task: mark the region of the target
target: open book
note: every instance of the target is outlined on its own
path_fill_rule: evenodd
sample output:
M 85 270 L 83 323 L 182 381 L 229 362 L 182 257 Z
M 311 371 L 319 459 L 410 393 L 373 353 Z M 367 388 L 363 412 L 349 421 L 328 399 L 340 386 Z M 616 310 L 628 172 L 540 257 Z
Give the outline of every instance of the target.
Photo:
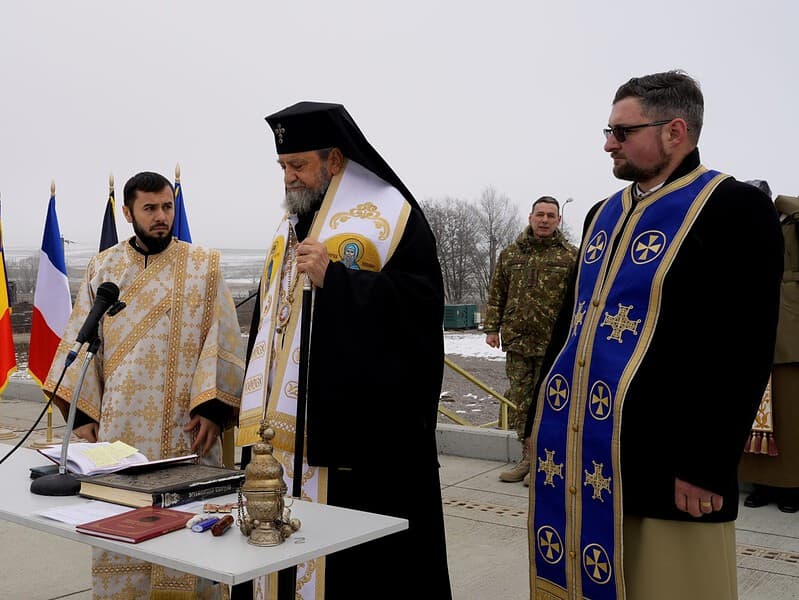
M 183 461 L 197 458 L 196 454 L 151 461 L 143 454 L 134 448 L 120 441 L 114 442 L 91 442 L 72 443 L 68 445 L 66 468 L 71 473 L 82 475 L 94 475 L 114 472 L 140 465 L 151 465 L 164 464 Z M 56 464 L 60 464 L 61 452 L 62 448 L 60 444 L 39 449 L 39 452 Z

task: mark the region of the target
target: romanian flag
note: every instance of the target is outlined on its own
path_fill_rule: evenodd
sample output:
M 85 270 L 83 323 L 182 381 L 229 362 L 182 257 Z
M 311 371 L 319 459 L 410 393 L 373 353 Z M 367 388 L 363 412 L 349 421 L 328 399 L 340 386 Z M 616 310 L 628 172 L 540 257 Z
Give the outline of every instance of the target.
M 118 243 L 118 238 L 116 226 L 115 211 L 115 199 L 113 181 L 113 176 L 109 184 L 109 197 L 106 206 L 102 225 L 99 249 L 100 252 Z
M 4 391 L 10 376 L 17 369 L 11 322 L 10 296 L 5 265 L 2 236 L 2 222 L 0 218 L 0 395 Z
M 62 240 L 56 214 L 55 195 L 53 190 L 50 197 L 44 231 L 34 298 L 34 307 L 31 328 L 28 369 L 33 378 L 41 384 L 45 381 L 71 312 L 71 301 Z
M 182 241 L 190 243 L 192 241 L 185 209 L 179 173 L 179 167 L 176 168 L 175 193 L 174 222 L 173 225 L 173 236 Z

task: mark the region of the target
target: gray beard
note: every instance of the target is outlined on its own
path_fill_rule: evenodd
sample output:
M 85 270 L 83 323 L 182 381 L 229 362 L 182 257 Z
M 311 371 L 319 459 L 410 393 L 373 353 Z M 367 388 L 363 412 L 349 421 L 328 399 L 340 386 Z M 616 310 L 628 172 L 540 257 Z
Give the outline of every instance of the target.
M 311 190 L 306 188 L 297 190 L 286 190 L 283 206 L 290 214 L 304 215 L 313 213 L 320 206 L 327 188 L 327 185 L 323 191 Z
M 290 214 L 303 215 L 313 214 L 320 206 L 332 179 L 324 165 L 320 171 L 316 187 L 313 189 L 304 188 L 294 190 L 290 189 L 286 189 L 283 206 Z

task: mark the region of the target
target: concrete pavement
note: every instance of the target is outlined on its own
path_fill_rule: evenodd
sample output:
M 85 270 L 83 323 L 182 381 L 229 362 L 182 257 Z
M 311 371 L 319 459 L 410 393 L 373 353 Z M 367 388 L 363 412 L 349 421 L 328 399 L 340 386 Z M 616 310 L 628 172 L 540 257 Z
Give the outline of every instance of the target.
M 527 563 L 527 489 L 520 484 L 509 484 L 498 481 L 498 474 L 513 458 L 519 444 L 506 432 L 441 425 L 438 431 L 442 486 L 450 569 L 454 597 L 458 600 L 529 600 Z M 90 600 L 90 548 L 84 545 L 3 521 L 0 527 L 0 598 L 30 600 Z M 759 509 L 742 508 L 737 523 L 739 597 L 743 600 L 799 600 L 799 514 L 782 514 L 773 504 Z M 0 404 L 0 425 L 20 431 L 27 430 L 45 405 L 38 389 L 26 399 L 21 399 L 29 390 L 16 391 L 8 388 Z M 54 427 L 64 424 L 55 411 Z M 45 435 L 43 426 L 35 437 Z

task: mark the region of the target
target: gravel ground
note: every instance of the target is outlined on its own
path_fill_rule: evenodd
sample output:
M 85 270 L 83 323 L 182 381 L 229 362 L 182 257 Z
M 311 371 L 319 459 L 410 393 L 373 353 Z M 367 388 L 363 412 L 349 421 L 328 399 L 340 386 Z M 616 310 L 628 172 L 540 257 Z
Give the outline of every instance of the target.
M 442 388 L 441 406 L 446 408 L 473 425 L 481 425 L 498 419 L 500 401 L 449 367 L 445 366 Z M 507 388 L 507 378 L 505 374 L 505 361 L 454 354 L 447 354 L 447 359 L 498 393 L 504 395 Z M 438 422 L 453 424 L 450 419 L 439 413 Z
M 441 392 L 441 405 L 473 425 L 480 425 L 497 420 L 499 412 L 499 401 L 482 389 L 449 367 L 445 366 Z M 507 378 L 505 374 L 505 361 L 473 356 L 466 356 L 459 354 L 447 354 L 446 358 L 494 391 L 504 395 L 507 390 Z M 27 352 L 18 352 L 17 357 L 18 371 L 11 376 L 16 380 L 32 380 L 27 371 Z M 439 413 L 437 422 L 453 424 L 452 420 Z M 23 344 L 15 340 L 18 351 Z

